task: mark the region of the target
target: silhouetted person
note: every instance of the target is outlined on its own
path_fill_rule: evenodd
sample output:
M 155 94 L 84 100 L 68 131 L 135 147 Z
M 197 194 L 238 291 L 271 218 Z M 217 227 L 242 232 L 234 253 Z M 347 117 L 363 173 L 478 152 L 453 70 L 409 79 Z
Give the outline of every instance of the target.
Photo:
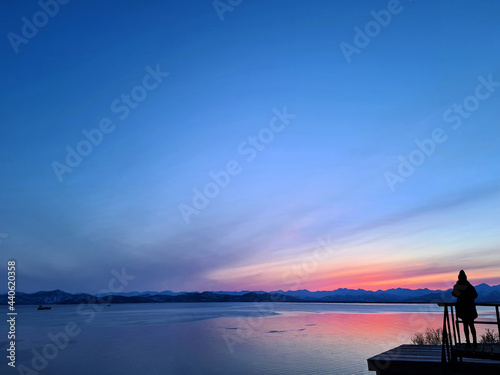
M 458 280 L 453 289 L 452 294 L 453 296 L 457 297 L 456 310 L 457 316 L 463 321 L 466 340 L 466 345 L 470 347 L 469 328 L 472 333 L 474 347 L 477 347 L 477 342 L 476 331 L 474 321 L 478 316 L 474 301 L 474 300 L 478 295 L 475 289 L 467 279 L 465 272 L 461 270 L 458 276 Z

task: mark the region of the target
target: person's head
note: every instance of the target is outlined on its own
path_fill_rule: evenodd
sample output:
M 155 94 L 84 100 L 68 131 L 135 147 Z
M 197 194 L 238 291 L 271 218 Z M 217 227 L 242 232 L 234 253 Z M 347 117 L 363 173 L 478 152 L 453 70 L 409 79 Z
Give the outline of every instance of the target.
M 465 270 L 460 270 L 458 277 L 458 280 L 461 281 L 467 281 L 467 277 L 464 271 Z

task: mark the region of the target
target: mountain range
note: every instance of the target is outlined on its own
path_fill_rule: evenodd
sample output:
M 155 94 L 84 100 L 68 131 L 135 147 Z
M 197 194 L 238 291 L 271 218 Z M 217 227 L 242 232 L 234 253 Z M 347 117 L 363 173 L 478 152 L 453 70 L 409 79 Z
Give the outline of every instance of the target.
M 340 288 L 332 291 L 318 291 L 312 292 L 308 290 L 287 291 L 279 290 L 270 292 L 260 291 L 245 291 L 185 292 L 173 292 L 168 290 L 160 292 L 151 291 L 143 292 L 133 292 L 93 295 L 85 293 L 71 294 L 58 289 L 51 291 L 41 291 L 33 293 L 16 292 L 15 303 L 19 305 L 77 304 L 84 303 L 154 303 L 177 302 L 328 302 L 371 303 L 422 303 L 455 302 L 456 300 L 451 294 L 451 290 L 410 289 L 398 288 L 385 290 L 369 291 L 361 289 L 352 289 Z M 475 286 L 479 296 L 476 300 L 477 303 L 500 303 L 500 285 L 492 286 L 485 284 Z M 5 305 L 8 301 L 7 294 L 1 294 L 0 299 L 0 305 Z

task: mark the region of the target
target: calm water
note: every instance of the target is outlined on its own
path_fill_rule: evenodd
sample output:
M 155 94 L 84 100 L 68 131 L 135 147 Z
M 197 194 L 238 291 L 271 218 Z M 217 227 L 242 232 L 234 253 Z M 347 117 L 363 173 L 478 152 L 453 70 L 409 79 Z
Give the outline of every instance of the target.
M 71 305 L 52 306 L 52 310 L 37 311 L 35 306 L 17 306 L 17 371 L 6 366 L 6 358 L 2 355 L 2 374 L 18 374 L 19 366 L 23 365 L 42 374 L 58 375 L 109 374 L 162 374 L 208 374 L 374 374 L 367 371 L 366 358 L 401 344 L 410 343 L 411 336 L 417 331 L 424 331 L 426 327 L 438 328 L 442 323 L 442 309 L 434 305 L 287 303 L 178 303 L 174 304 L 137 304 L 113 305 L 96 312 L 92 307 Z M 0 344 L 5 353 L 7 333 L 0 335 Z M 59 340 L 59 349 L 52 344 L 51 335 Z M 65 326 L 73 336 L 65 334 Z M 2 332 L 8 332 L 4 322 Z

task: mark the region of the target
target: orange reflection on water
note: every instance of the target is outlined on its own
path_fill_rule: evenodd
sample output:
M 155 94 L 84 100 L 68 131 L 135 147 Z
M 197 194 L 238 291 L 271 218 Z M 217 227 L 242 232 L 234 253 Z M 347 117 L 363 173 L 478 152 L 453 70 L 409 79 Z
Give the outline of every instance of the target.
M 360 342 L 389 343 L 393 345 L 410 344 L 412 336 L 418 332 L 423 332 L 428 328 L 440 328 L 442 324 L 442 313 L 424 313 L 420 312 L 367 314 L 361 313 L 342 313 L 334 312 L 317 314 L 305 313 L 295 313 L 269 318 L 265 321 L 276 330 L 284 330 L 289 332 L 298 328 L 306 328 L 301 333 L 319 337 L 330 342 L 342 341 L 347 345 L 355 345 Z
M 324 324 L 329 327 L 329 330 L 338 330 L 339 325 L 345 327 L 344 331 L 350 335 L 359 338 L 371 339 L 374 338 L 391 340 L 398 337 L 411 337 L 414 332 L 422 331 L 428 328 L 439 328 L 442 324 L 442 314 L 400 313 L 364 314 L 349 314 L 324 314 Z

